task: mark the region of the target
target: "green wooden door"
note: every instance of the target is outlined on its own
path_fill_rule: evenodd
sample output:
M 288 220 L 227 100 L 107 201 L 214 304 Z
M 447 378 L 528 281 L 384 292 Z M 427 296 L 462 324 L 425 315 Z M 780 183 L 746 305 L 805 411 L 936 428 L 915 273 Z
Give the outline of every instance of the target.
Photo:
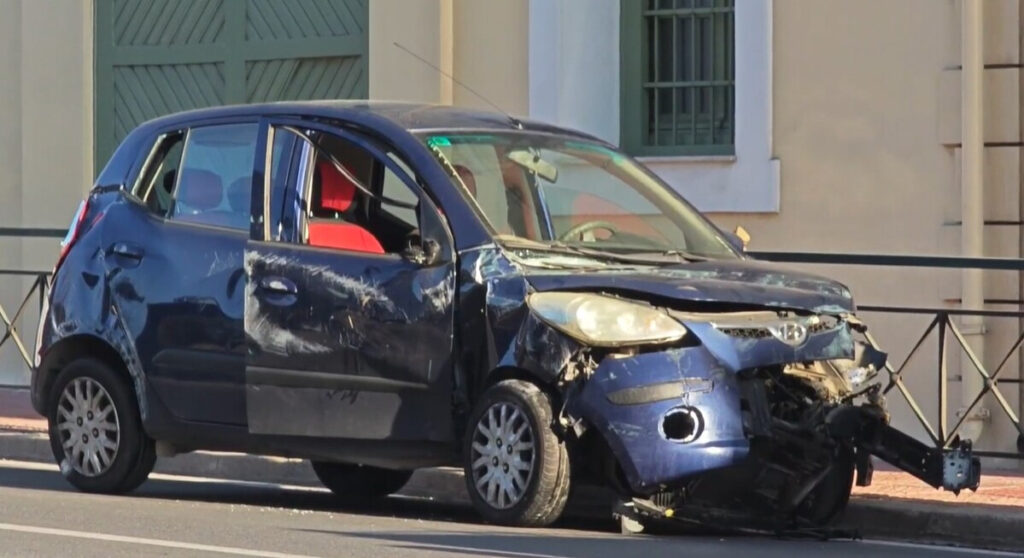
M 124 136 L 140 122 L 169 113 L 214 105 L 287 100 L 366 98 L 368 91 L 367 68 L 367 0 L 95 0 L 95 157 L 99 170 Z

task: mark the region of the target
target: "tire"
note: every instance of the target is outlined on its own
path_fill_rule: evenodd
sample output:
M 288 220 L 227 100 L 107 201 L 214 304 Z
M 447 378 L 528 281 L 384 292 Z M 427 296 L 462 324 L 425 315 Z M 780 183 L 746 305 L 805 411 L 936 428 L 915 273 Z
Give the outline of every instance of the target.
M 494 385 L 483 394 L 470 418 L 464 445 L 464 464 L 467 489 L 474 507 L 486 521 L 496 524 L 535 527 L 549 525 L 557 520 L 564 511 L 570 489 L 570 469 L 568 448 L 552 429 L 554 415 L 550 397 L 536 385 L 522 380 L 505 380 Z M 512 448 L 506 443 L 509 439 L 512 443 Z
M 147 479 L 154 466 L 156 458 L 155 443 L 144 432 L 134 391 L 129 381 L 103 362 L 90 358 L 82 358 L 69 363 L 58 376 L 49 395 L 49 435 L 52 452 L 65 478 L 80 491 L 95 493 L 121 493 L 133 491 Z M 76 393 L 84 394 L 84 399 L 75 398 Z M 95 454 L 95 461 L 87 457 Z
M 832 469 L 812 491 L 798 509 L 798 514 L 814 526 L 823 527 L 833 524 L 840 519 L 848 504 L 853 486 L 855 465 L 851 454 L 844 451 L 836 460 Z
M 312 468 L 322 484 L 332 492 L 339 501 L 349 505 L 363 505 L 385 497 L 398 491 L 406 484 L 412 475 L 412 471 L 389 470 L 375 467 L 317 461 L 311 461 Z

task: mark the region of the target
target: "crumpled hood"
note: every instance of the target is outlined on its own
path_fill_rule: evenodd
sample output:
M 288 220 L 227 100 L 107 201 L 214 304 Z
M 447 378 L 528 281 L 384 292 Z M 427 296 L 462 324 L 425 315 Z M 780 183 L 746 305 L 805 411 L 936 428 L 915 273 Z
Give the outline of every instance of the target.
M 820 313 L 846 313 L 856 311 L 852 295 L 846 286 L 834 280 L 802 272 L 781 269 L 771 264 L 749 260 L 731 260 L 688 263 L 662 267 L 590 269 L 584 272 L 570 269 L 563 270 L 531 269 L 524 272 L 527 279 L 537 291 L 568 290 L 611 290 L 621 292 L 649 293 L 661 297 L 697 302 L 714 302 L 806 311 Z

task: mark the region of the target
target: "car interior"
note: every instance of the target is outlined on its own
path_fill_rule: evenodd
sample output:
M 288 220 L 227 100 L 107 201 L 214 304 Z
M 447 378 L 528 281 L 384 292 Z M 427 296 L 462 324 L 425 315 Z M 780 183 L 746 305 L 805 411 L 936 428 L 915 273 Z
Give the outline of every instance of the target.
M 325 152 L 317 153 L 309 180 L 307 207 L 304 240 L 310 246 L 376 254 L 401 253 L 419 232 L 414 213 L 401 219 L 397 214 L 399 209 L 383 199 L 385 186 L 391 186 L 386 196 L 415 204 L 418 198 L 383 163 L 361 148 L 341 138 L 326 136 L 320 142 Z M 326 153 L 333 156 L 337 164 Z

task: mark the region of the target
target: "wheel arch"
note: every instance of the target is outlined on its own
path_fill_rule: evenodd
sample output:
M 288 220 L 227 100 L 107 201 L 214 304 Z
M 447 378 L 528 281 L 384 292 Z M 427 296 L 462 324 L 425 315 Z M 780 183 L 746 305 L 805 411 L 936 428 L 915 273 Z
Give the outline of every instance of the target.
M 99 337 L 89 334 L 77 334 L 62 339 L 50 347 L 44 355 L 36 372 L 36 380 L 33 384 L 33 399 L 36 403 L 36 410 L 45 416 L 48 414 L 49 396 L 53 383 L 62 370 L 73 361 L 83 357 L 90 357 L 109 365 L 131 388 L 132 393 L 138 393 L 134 378 L 130 373 L 122 356 L 111 344 Z

